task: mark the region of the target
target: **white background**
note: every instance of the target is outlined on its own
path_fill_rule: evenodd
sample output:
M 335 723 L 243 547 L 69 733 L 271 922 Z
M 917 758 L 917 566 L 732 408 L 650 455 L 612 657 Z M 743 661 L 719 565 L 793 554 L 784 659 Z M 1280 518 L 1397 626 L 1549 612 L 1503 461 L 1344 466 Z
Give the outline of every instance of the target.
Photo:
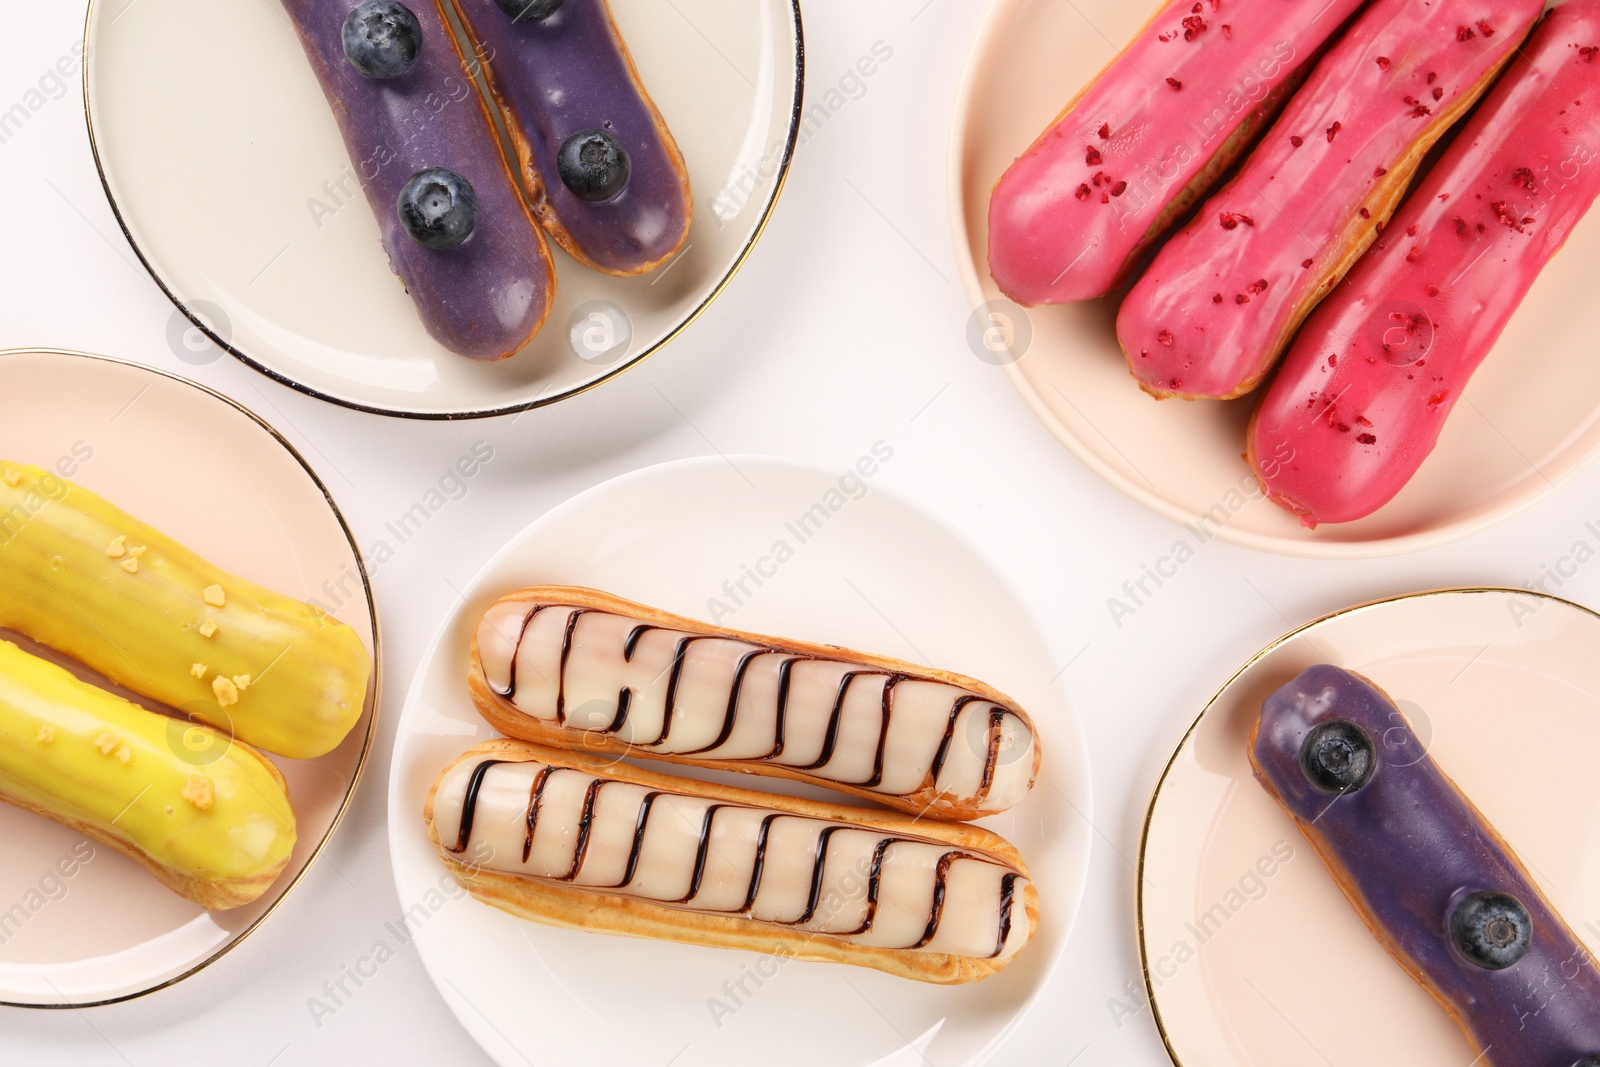
M 606 387 L 522 418 L 456 425 L 389 420 L 342 410 L 283 388 L 227 357 L 197 368 L 178 360 L 166 340 L 174 309 L 138 265 L 108 209 L 91 158 L 76 80 L 0 148 L 0 347 L 53 346 L 110 354 L 187 375 L 237 398 L 283 431 L 319 471 L 365 547 L 480 439 L 493 444 L 494 462 L 374 575 L 385 645 L 381 734 L 359 797 L 328 851 L 271 922 L 194 980 L 131 1004 L 83 1012 L 0 1011 L 0 1064 L 484 1064 L 407 947 L 334 1016 L 315 1023 L 306 1002 L 366 952 L 401 910 L 390 873 L 383 809 L 393 726 L 425 642 L 482 562 L 517 530 L 570 495 L 635 467 L 714 451 L 774 453 L 842 470 L 880 438 L 896 451 L 873 484 L 914 498 L 980 543 L 1032 602 L 1089 737 L 1096 807 L 1090 887 L 1060 969 L 995 1062 L 1087 1066 L 1167 1063 L 1147 1011 L 1116 1022 L 1109 1005 L 1139 973 L 1133 920 L 1134 864 L 1148 794 L 1172 747 L 1208 696 L 1246 657 L 1290 627 L 1351 603 L 1417 589 L 1466 584 L 1530 585 L 1567 553 L 1600 514 L 1600 472 L 1592 472 L 1530 513 L 1470 542 L 1406 558 L 1356 564 L 1269 557 L 1213 542 L 1119 629 L 1106 606 L 1125 581 L 1171 550 L 1181 531 L 1098 482 L 1036 423 L 1000 371 L 975 358 L 963 338 L 970 309 L 956 279 L 946 162 L 951 105 L 984 4 L 971 0 L 805 0 L 809 98 L 813 103 L 880 39 L 894 58 L 802 147 L 770 228 L 743 271 L 704 318 L 665 351 Z M 18 101 L 82 36 L 82 0 L 0 0 L 0 111 Z M 1581 601 L 1600 602 L 1600 566 L 1548 588 Z

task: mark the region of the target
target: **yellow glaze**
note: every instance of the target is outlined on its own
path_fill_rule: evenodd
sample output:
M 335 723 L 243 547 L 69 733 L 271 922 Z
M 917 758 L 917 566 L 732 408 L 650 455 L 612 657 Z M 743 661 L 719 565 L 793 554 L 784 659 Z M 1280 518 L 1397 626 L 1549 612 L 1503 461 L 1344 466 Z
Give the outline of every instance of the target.
M 287 864 L 296 839 L 296 824 L 287 792 L 277 769 L 256 751 L 207 727 L 159 715 L 81 681 L 62 668 L 0 640 L 0 793 L 3 799 L 66 824 L 133 857 L 174 890 L 207 908 L 231 908 L 258 898 Z
M 219 569 L 176 541 L 87 490 L 39 468 L 0 460 L 0 623 L 85 664 L 126 688 L 207 722 L 251 744 L 291 758 L 313 758 L 331 751 L 349 732 L 362 712 L 372 660 L 356 631 L 310 605 L 273 592 Z

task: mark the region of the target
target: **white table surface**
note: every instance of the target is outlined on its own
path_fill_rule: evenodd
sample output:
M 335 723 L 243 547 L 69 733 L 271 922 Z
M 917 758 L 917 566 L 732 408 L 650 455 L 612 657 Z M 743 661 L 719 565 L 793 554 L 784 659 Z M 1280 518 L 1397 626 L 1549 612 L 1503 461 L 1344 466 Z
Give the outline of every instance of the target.
M 494 462 L 374 575 L 386 649 L 380 738 L 353 809 L 322 859 L 271 922 L 198 977 L 133 1003 L 77 1013 L 0 1009 L 0 1064 L 225 1064 L 488 1063 L 447 1010 L 411 948 L 404 949 L 332 1017 L 314 1018 L 307 1002 L 370 948 L 402 910 L 390 872 L 383 803 L 395 720 L 426 640 L 481 563 L 518 529 L 574 493 L 633 468 L 714 451 L 774 453 L 842 470 L 879 438 L 896 450 L 875 483 L 913 498 L 979 542 L 1032 601 L 1086 729 L 1094 772 L 1094 847 L 1088 892 L 1065 956 L 1040 1001 L 994 1060 L 1002 1064 L 1159 1065 L 1168 1062 L 1148 1013 L 1125 1002 L 1139 975 L 1132 906 L 1138 838 L 1151 787 L 1172 747 L 1211 692 L 1245 658 L 1292 626 L 1351 603 L 1423 588 L 1465 584 L 1528 585 L 1545 577 L 1600 518 L 1600 470 L 1513 522 L 1464 543 L 1400 559 L 1338 564 L 1271 557 L 1211 542 L 1120 628 L 1106 602 L 1179 539 L 1180 529 L 1120 496 L 1079 465 L 1031 416 L 1000 371 L 974 357 L 963 337 L 970 308 L 958 283 L 949 221 L 946 155 L 952 102 L 983 7 L 975 0 L 805 0 L 809 99 L 814 102 L 880 40 L 894 50 L 884 68 L 803 144 L 770 228 L 741 274 L 703 318 L 665 351 L 606 387 L 522 418 L 454 425 L 383 419 L 343 410 L 285 389 L 226 356 L 198 368 L 178 360 L 166 341 L 174 309 L 140 267 L 116 225 L 93 167 L 76 80 L 0 144 L 0 347 L 56 346 L 109 354 L 187 375 L 236 398 L 278 427 L 321 473 L 365 547 L 479 440 L 494 446 Z M 0 0 L 0 112 L 19 101 L 82 36 L 82 0 Z M 1600 566 L 1546 584 L 1579 601 L 1600 602 Z

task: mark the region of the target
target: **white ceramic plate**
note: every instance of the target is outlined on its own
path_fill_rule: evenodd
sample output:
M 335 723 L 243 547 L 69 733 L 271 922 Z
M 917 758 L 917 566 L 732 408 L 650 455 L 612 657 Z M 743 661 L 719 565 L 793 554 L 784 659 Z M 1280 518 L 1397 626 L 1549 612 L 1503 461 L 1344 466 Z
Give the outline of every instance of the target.
M 909 1062 L 949 1067 L 978 1063 L 1025 1009 L 1060 954 L 1081 898 L 1089 845 L 1090 787 L 1082 735 L 1057 684 L 1049 651 L 1017 597 L 975 548 L 923 512 L 865 483 L 769 458 L 707 458 L 649 468 L 604 484 L 555 509 L 511 542 L 474 581 L 423 662 L 398 727 L 389 805 L 391 849 L 402 906 L 418 917 L 415 939 L 440 992 L 472 1035 L 503 1066 L 550 1063 L 857 1066 Z M 1023 703 L 1038 723 L 1045 755 L 1038 785 L 1021 806 L 984 823 L 1014 842 L 1028 860 L 1041 893 L 1042 921 L 1034 943 L 1000 976 L 969 987 L 936 987 L 840 965 L 787 962 L 758 987 L 745 976 L 772 963 L 761 955 L 540 927 L 474 901 L 455 888 L 426 838 L 420 812 L 441 768 L 471 745 L 493 736 L 465 694 L 469 638 L 482 610 L 503 593 L 534 583 L 585 584 L 686 615 L 707 618 L 711 596 L 737 609 L 724 623 L 741 629 L 835 643 L 932 664 L 985 679 Z M 795 554 L 735 605 L 724 587 L 750 568 L 774 571 L 768 556 L 785 540 Z M 831 514 L 825 526 L 804 542 L 787 525 L 818 503 Z M 733 1000 L 724 984 L 743 980 L 750 996 Z M 761 779 L 761 787 L 790 791 L 774 779 Z M 712 1012 L 714 999 L 737 1013 Z
M 1253 779 L 1246 754 L 1247 736 L 1265 698 L 1312 664 L 1330 662 L 1370 677 L 1398 703 L 1433 756 L 1519 854 L 1545 893 L 1592 953 L 1600 950 L 1600 797 L 1592 787 L 1594 750 L 1600 736 L 1600 616 L 1568 602 L 1523 591 L 1483 589 L 1418 594 L 1350 609 L 1296 631 L 1257 655 L 1212 699 L 1173 757 L 1152 799 L 1141 855 L 1138 908 L 1142 960 L 1157 1019 L 1174 1062 L 1187 1067 L 1273 1067 L 1316 1063 L 1370 1067 L 1476 1063 L 1476 1051 L 1445 1013 L 1379 946 L 1294 823 Z
M 1009 378 L 1047 428 L 1087 466 L 1135 500 L 1180 523 L 1196 522 L 1235 544 L 1289 554 L 1335 558 L 1391 555 L 1455 540 L 1498 523 L 1548 496 L 1600 456 L 1600 362 L 1593 359 L 1593 339 L 1600 326 L 1600 306 L 1591 297 L 1592 280 L 1600 270 L 1600 218 L 1588 219 L 1541 278 L 1454 411 L 1434 453 L 1396 499 L 1368 519 L 1311 530 L 1261 496 L 1242 454 L 1255 396 L 1231 402 L 1155 402 L 1136 388 L 1113 333 L 1117 304 L 1111 299 L 1024 311 L 1006 302 L 987 271 L 987 215 L 991 186 L 1058 113 L 1136 34 L 1156 5 L 1155 0 L 995 0 L 976 43 L 957 103 L 951 153 L 952 220 L 964 284 L 979 314 L 968 337 L 992 339 L 991 361 L 1005 365 Z
M 586 269 L 555 248 L 559 295 L 545 328 L 520 354 L 496 364 L 473 363 L 431 340 L 380 247 L 378 226 L 359 191 L 346 202 L 333 184 L 350 175 L 348 156 L 327 103 L 278 0 L 91 0 L 86 28 L 85 99 L 92 142 L 108 196 L 129 239 L 157 282 L 191 319 L 234 355 L 280 381 L 327 400 L 380 413 L 428 418 L 471 417 L 523 410 L 572 396 L 630 367 L 675 336 L 719 293 L 756 242 L 781 189 L 798 130 L 803 70 L 798 0 L 613 0 L 611 6 L 645 84 L 685 155 L 695 196 L 694 221 L 681 258 L 650 275 L 624 280 Z M 599 300 L 622 312 L 628 325 L 610 324 L 611 335 L 632 337 L 593 355 L 591 313 Z
M 362 563 L 344 521 L 318 478 L 288 443 L 246 409 L 196 384 L 139 366 L 81 354 L 50 351 L 0 351 L 0 458 L 52 469 L 161 529 L 226 569 L 287 595 L 315 600 L 358 633 L 376 653 L 376 617 Z M 131 998 L 187 977 L 227 951 L 269 916 L 319 853 L 342 816 L 361 773 L 376 724 L 376 656 L 364 714 L 343 744 L 326 756 L 305 762 L 271 757 L 286 779 L 298 822 L 299 840 L 284 872 L 263 897 L 243 908 L 210 913 L 170 892 L 133 861 L 61 825 L 9 806 L 0 806 L 0 1003 L 47 1007 L 81 1006 Z M 60 657 L 1 630 L 3 635 L 101 685 L 109 684 Z

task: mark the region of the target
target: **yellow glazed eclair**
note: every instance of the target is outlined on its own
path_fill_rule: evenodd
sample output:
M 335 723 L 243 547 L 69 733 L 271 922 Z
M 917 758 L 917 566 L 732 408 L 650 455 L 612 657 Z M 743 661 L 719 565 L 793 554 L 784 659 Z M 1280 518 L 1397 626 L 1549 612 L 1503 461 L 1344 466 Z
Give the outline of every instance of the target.
M 371 665 L 370 653 L 354 630 L 305 603 L 270 591 L 218 568 L 178 542 L 89 491 L 39 468 L 0 461 L 0 627 L 10 628 L 75 659 L 136 693 L 186 712 L 253 745 L 290 758 L 314 758 L 334 749 L 354 726 L 363 709 Z
M 139 861 L 170 889 L 208 909 L 226 909 L 249 903 L 266 891 L 286 866 L 296 840 L 296 824 L 283 779 L 275 766 L 255 751 L 208 728 L 159 715 L 80 680 L 62 668 L 0 640 L 0 799 L 66 825 Z

